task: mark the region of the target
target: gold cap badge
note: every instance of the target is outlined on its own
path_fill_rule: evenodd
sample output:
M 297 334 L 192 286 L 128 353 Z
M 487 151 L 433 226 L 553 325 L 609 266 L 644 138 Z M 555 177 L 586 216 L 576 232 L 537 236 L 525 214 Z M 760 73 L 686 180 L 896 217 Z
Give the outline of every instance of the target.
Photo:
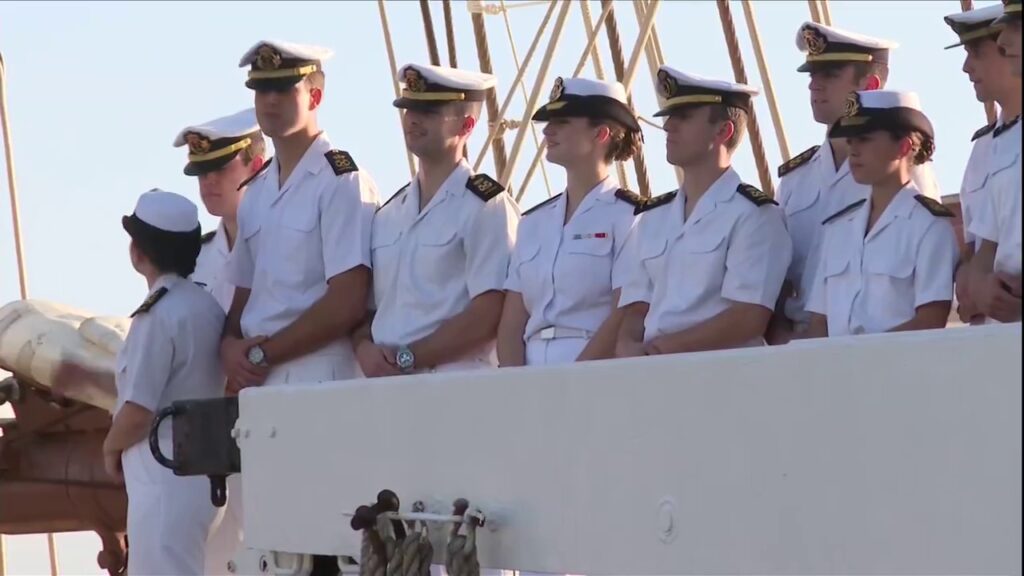
M 277 69 L 281 66 L 282 58 L 280 52 L 276 50 L 273 46 L 267 45 L 261 45 L 257 51 L 257 57 L 255 62 L 257 69 L 264 70 L 273 70 Z
M 662 97 L 667 98 L 671 97 L 675 92 L 677 88 L 677 83 L 674 77 L 663 69 L 658 74 L 658 90 Z
M 848 97 L 845 104 L 844 113 L 845 117 L 855 117 L 859 112 L 861 106 L 859 96 L 856 92 L 852 92 Z
M 563 78 L 557 77 L 555 81 L 549 96 L 549 101 L 556 101 L 563 95 L 565 87 Z
M 209 151 L 211 144 L 210 139 L 200 134 L 194 132 L 190 132 L 185 135 L 185 139 L 191 153 L 195 155 L 204 154 Z
M 426 83 L 419 71 L 414 68 L 406 68 L 402 75 L 407 89 L 411 92 L 422 92 L 426 90 Z

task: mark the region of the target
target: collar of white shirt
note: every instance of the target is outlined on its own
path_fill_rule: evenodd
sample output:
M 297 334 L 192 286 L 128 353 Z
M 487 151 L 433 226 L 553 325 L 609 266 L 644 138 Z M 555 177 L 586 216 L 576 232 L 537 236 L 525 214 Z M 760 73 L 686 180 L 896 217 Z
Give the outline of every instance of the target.
M 915 197 L 919 192 L 916 186 L 911 182 L 897 193 L 890 203 L 886 208 L 867 235 L 865 241 L 869 240 L 878 234 L 891 223 L 900 218 L 904 218 L 909 219 L 915 206 L 919 205 Z M 869 201 L 869 203 L 865 203 L 865 209 L 870 211 Z
M 279 188 L 278 192 L 283 193 L 298 179 L 303 172 L 307 172 L 316 175 L 328 164 L 323 155 L 332 148 L 326 131 L 321 131 L 303 155 L 283 186 Z M 271 162 L 268 177 L 273 186 L 277 187 L 280 177 L 280 162 Z

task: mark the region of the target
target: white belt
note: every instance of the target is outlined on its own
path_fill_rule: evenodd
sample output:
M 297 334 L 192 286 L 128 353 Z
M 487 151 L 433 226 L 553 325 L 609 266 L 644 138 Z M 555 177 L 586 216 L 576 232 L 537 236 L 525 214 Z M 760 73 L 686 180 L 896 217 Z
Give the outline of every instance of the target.
M 589 331 L 580 329 L 557 327 L 549 326 L 538 331 L 531 335 L 529 340 L 533 340 L 537 339 L 544 340 L 549 340 L 563 338 L 576 338 L 587 339 L 591 338 L 593 334 Z

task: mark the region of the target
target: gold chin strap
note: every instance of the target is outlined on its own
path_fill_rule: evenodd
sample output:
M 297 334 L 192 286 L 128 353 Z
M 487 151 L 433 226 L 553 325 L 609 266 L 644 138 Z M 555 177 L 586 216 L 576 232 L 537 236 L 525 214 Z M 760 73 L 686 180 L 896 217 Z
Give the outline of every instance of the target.
M 832 61 L 865 62 L 869 62 L 873 61 L 873 56 L 869 54 L 855 53 L 825 53 L 827 54 L 813 55 L 808 55 L 806 59 L 807 62 L 827 62 Z
M 687 95 L 685 96 L 679 96 L 667 99 L 665 105 L 666 107 L 683 104 L 705 104 L 722 103 L 722 96 L 718 95 Z
M 248 73 L 248 79 L 271 79 L 297 77 L 301 77 L 310 74 L 318 69 L 316 63 L 296 68 L 273 70 L 250 70 Z
M 869 118 L 867 117 L 855 117 L 845 117 L 840 120 L 840 124 L 843 126 L 855 126 L 862 125 L 868 122 Z
M 222 148 L 203 154 L 189 154 L 188 157 L 189 161 L 194 162 L 199 162 L 208 161 L 228 155 L 238 150 L 243 149 L 251 144 L 252 139 L 247 137 L 227 147 Z
M 406 89 L 402 89 L 402 97 L 414 100 L 431 101 L 463 101 L 466 97 L 464 93 L 454 92 L 413 92 Z

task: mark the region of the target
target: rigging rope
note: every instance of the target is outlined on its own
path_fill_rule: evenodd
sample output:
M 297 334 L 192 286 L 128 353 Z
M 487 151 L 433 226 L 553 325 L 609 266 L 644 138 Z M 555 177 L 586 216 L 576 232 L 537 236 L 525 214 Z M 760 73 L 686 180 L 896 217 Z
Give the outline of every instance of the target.
M 473 12 L 471 16 L 476 42 L 476 46 L 481 72 L 492 74 L 493 70 L 487 39 L 487 33 L 483 14 Z M 503 138 L 495 137 L 491 141 L 496 174 L 504 174 L 507 164 L 507 157 Z M 487 92 L 486 104 L 489 122 L 500 122 L 502 118 L 498 113 L 497 99 L 494 89 Z
M 384 0 L 378 0 L 378 6 L 379 12 L 391 74 L 393 87 L 395 98 L 399 98 L 401 94 L 401 90 L 397 77 L 398 73 L 394 49 L 388 20 L 384 4 Z M 410 178 L 414 178 L 417 170 L 415 158 L 407 147 L 406 152 L 410 174 Z M 403 113 L 401 109 L 396 109 L 400 117 L 400 123 L 402 118 Z
M 432 18 L 428 0 L 421 0 L 419 1 L 423 23 L 428 49 L 431 65 L 440 66 L 440 60 Z
M 740 48 L 728 0 L 717 0 L 720 17 L 726 42 L 733 68 L 736 82 L 747 85 L 747 77 L 742 60 Z M 751 106 L 748 121 L 748 128 L 755 161 L 760 179 L 762 191 L 774 198 L 774 188 L 755 111 Z
M 443 0 L 443 11 L 446 33 L 446 37 L 449 60 L 449 66 L 453 68 L 457 68 L 457 57 L 455 45 L 455 39 L 451 4 L 451 0 Z

